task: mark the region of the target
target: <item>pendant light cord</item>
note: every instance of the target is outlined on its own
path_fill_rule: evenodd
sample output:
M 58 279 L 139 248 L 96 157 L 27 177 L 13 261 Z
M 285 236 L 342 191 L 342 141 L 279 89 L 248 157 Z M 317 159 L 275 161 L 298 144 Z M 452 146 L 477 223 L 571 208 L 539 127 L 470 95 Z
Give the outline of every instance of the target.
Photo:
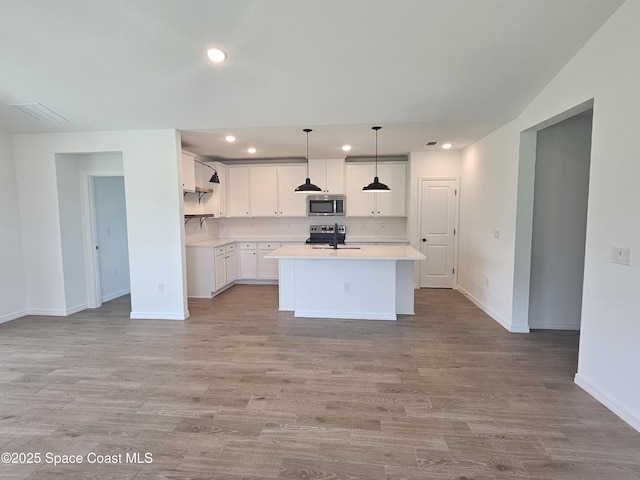
M 378 176 L 377 172 L 378 150 L 378 141 L 377 137 L 378 133 L 378 130 L 383 128 L 379 126 L 375 126 L 371 128 L 375 131 L 375 178 L 379 177 Z

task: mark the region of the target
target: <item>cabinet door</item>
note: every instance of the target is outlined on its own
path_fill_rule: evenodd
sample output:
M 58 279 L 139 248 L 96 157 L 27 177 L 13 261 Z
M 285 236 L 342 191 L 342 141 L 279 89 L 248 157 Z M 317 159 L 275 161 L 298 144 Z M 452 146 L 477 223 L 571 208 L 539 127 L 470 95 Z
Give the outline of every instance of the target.
M 323 159 L 311 159 L 308 161 L 309 169 L 309 177 L 312 183 L 316 185 L 322 189 L 322 192 L 326 192 L 326 161 Z M 298 183 L 298 185 L 302 184 L 306 178 L 306 170 L 302 181 Z
M 236 268 L 237 270 L 236 259 L 236 252 L 234 251 L 226 254 L 226 280 L 227 284 L 234 282 L 237 276 Z
M 371 216 L 375 215 L 375 193 L 363 192 L 362 188 L 372 182 L 374 177 L 374 166 L 370 164 L 351 164 L 345 166 L 346 188 L 346 212 L 347 216 Z
M 287 165 L 287 166 L 277 166 L 278 200 L 278 216 L 301 217 L 306 216 L 306 195 L 303 193 L 296 193 L 295 188 L 304 182 L 306 177 L 306 165 Z
M 275 166 L 251 166 L 249 171 L 250 183 L 249 198 L 250 196 L 250 214 L 254 217 L 273 217 L 278 215 L 277 170 Z
M 325 160 L 326 164 L 326 175 L 325 192 L 332 194 L 343 194 L 345 190 L 344 187 L 344 158 L 339 158 L 337 159 L 329 159 Z
M 219 184 L 208 183 L 213 190 L 211 205 L 211 212 L 213 212 L 216 217 L 222 217 L 226 216 L 226 200 L 225 196 L 226 190 L 225 188 L 227 180 L 226 175 L 226 167 L 221 164 L 215 163 L 211 166 L 216 169 L 220 180 Z
M 229 167 L 227 170 L 228 183 L 227 194 L 229 202 L 227 209 L 228 216 L 233 217 L 245 217 L 249 216 L 249 167 Z
M 214 268 L 215 272 L 215 289 L 216 291 L 222 288 L 226 285 L 226 267 L 225 254 L 223 253 L 215 256 Z
M 403 163 L 394 163 L 382 164 L 378 163 L 378 175 L 381 182 L 389 186 L 391 192 L 379 193 L 375 194 L 376 198 L 376 215 L 381 216 L 406 216 L 406 165 Z
M 257 279 L 257 266 L 256 249 L 253 250 L 240 250 L 240 259 L 239 278 L 244 279 Z
M 195 157 L 191 154 L 183 151 L 181 156 L 182 162 L 182 184 L 183 190 L 191 192 L 195 191 Z

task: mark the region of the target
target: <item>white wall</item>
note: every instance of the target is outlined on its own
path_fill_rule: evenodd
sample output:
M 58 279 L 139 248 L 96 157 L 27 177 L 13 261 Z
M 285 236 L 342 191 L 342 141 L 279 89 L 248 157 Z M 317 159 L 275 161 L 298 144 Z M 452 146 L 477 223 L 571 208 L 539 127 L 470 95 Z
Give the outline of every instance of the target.
M 183 242 L 182 195 L 179 163 L 180 143 L 179 135 L 173 130 L 104 132 L 69 134 L 26 134 L 13 136 L 20 213 L 24 253 L 27 289 L 27 310 L 31 313 L 66 315 L 69 307 L 66 303 L 60 221 L 55 163 L 56 154 L 103 152 L 122 152 L 127 204 L 127 225 L 129 240 L 132 318 L 183 319 L 187 317 L 185 255 Z
M 640 282 L 640 263 L 632 257 L 631 267 L 611 264 L 611 246 L 630 247 L 634 253 L 640 252 L 640 224 L 637 220 L 637 207 L 640 203 L 640 165 L 637 142 L 637 112 L 640 108 L 640 68 L 639 57 L 640 33 L 635 20 L 640 17 L 640 1 L 628 0 L 549 84 L 518 118 L 470 147 L 463 153 L 461 212 L 460 284 L 489 312 L 506 327 L 518 332 L 528 327 L 512 316 L 513 299 L 524 293 L 513 289 L 516 246 L 516 188 L 519 184 L 518 168 L 531 175 L 531 164 L 519 163 L 521 133 L 593 98 L 594 104 L 590 183 L 579 361 L 576 382 L 640 431 L 640 388 L 635 370 L 640 363 L 640 297 L 637 293 Z M 493 229 L 500 229 L 500 239 L 493 239 Z M 519 239 L 518 249 L 527 241 Z M 482 282 L 489 278 L 489 287 Z
M 461 175 L 461 151 L 436 150 L 428 152 L 411 152 L 409 156 L 409 181 L 407 194 L 408 198 L 407 211 L 408 224 L 407 228 L 410 245 L 418 250 L 421 250 L 420 239 L 420 221 L 419 216 L 420 186 L 420 179 L 425 178 L 434 179 L 438 178 L 459 179 Z M 416 262 L 414 273 L 414 285 L 419 286 L 420 282 L 420 265 Z
M 26 286 L 20 228 L 21 223 L 18 211 L 18 193 L 11 137 L 8 133 L 0 130 L 0 219 L 0 281 L 0 323 L 17 318 L 26 314 Z
M 87 308 L 86 264 L 84 254 L 82 200 L 79 170 L 80 158 L 76 155 L 56 155 L 55 161 L 56 173 L 58 210 L 60 223 L 60 234 L 66 313 L 70 314 Z

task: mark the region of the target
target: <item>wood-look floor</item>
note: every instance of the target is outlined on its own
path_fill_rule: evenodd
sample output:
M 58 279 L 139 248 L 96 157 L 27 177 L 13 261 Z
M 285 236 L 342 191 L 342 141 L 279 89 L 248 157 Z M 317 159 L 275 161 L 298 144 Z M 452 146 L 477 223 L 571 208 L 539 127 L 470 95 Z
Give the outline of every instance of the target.
M 416 316 L 402 316 L 397 322 L 294 319 L 290 313 L 277 312 L 277 286 L 236 286 L 214 299 L 190 301 L 191 318 L 187 322 L 128 320 L 128 297 L 66 318 L 26 317 L 0 326 L 0 452 L 41 452 L 41 464 L 0 465 L 1 479 L 195 479 L 246 480 L 269 479 L 399 480 L 431 479 L 640 480 L 640 435 L 575 385 L 578 334 L 574 332 L 537 332 L 527 335 L 509 334 L 456 291 L 422 290 L 416 292 Z M 88 464 L 89 453 L 113 456 L 127 453 L 152 453 L 152 464 Z M 83 456 L 83 464 L 54 466 L 43 462 L 45 453 Z

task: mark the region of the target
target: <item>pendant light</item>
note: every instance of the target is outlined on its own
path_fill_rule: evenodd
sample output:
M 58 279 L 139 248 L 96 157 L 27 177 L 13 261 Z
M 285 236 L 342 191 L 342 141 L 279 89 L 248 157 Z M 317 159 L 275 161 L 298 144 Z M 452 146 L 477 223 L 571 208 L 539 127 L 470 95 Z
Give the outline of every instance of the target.
M 309 173 L 309 155 L 308 153 L 309 149 L 308 144 L 309 146 L 308 139 L 309 133 L 313 130 L 306 128 L 302 131 L 306 133 L 306 168 L 307 174 L 306 178 L 305 183 L 299 186 L 295 190 L 295 192 L 299 192 L 303 193 L 321 191 L 321 188 L 315 185 L 310 182 Z
M 209 182 L 219 184 L 220 180 L 218 175 L 217 170 L 210 166 L 205 163 L 201 162 L 197 160 L 194 160 L 195 162 L 200 164 L 214 171 L 214 173 L 210 179 Z
M 378 147 L 377 146 L 377 137 L 378 131 L 383 127 L 377 126 L 371 127 L 375 132 L 376 143 L 375 144 L 375 171 L 374 178 L 373 182 L 361 189 L 366 192 L 389 192 L 390 188 L 386 185 L 380 182 L 378 177 L 377 168 Z

